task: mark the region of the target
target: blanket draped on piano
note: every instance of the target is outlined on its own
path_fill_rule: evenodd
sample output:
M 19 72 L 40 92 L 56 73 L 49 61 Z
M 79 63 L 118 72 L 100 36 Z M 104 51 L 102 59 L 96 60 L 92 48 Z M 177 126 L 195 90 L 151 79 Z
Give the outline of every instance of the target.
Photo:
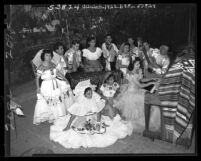
M 190 128 L 190 134 L 192 131 L 192 125 L 190 122 L 193 112 L 194 114 L 195 108 L 195 60 L 193 59 L 184 59 L 176 63 L 171 67 L 170 68 L 162 80 L 159 88 L 158 91 L 161 102 L 162 111 L 163 115 L 163 128 L 164 128 L 162 136 L 164 140 L 167 140 L 173 143 L 176 143 L 181 136 L 183 135 L 186 130 Z

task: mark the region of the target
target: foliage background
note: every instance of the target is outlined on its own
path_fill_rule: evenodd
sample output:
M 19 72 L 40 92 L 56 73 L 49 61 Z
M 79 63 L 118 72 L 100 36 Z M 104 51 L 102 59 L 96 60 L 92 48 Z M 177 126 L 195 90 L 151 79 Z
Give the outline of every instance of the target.
M 158 47 L 163 44 L 170 46 L 174 50 L 177 46 L 188 43 L 189 33 L 189 22 L 191 22 L 191 41 L 195 43 L 196 41 L 196 6 L 193 4 L 165 4 L 167 5 L 157 4 L 156 8 L 142 9 L 120 9 L 100 10 L 90 9 L 68 10 L 69 9 L 48 11 L 47 6 L 22 5 L 3 6 L 6 7 L 10 7 L 9 13 L 10 17 L 11 27 L 16 33 L 12 34 L 14 44 L 14 48 L 12 50 L 13 59 L 10 63 L 10 72 L 11 84 L 17 84 L 34 79 L 34 77 L 30 62 L 38 50 L 45 48 L 52 48 L 52 45 L 57 41 L 62 41 L 69 49 L 72 39 L 79 39 L 81 42 L 81 48 L 84 48 L 86 43 L 86 38 L 91 35 L 96 36 L 99 47 L 104 40 L 104 35 L 107 33 L 111 33 L 115 43 L 119 46 L 126 40 L 128 36 L 132 36 L 135 40 L 139 36 L 143 37 L 144 40 L 150 42 L 152 47 Z M 52 32 L 48 31 L 45 26 L 55 20 L 59 20 L 60 23 L 54 26 L 56 30 Z M 44 30 L 44 32 L 33 32 L 35 28 L 40 28 Z M 29 32 L 22 32 L 23 28 L 29 30 Z

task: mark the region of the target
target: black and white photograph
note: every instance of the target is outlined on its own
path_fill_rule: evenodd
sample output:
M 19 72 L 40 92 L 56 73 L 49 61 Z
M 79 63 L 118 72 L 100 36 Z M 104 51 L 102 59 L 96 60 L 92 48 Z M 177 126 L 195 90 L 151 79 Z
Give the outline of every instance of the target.
M 5 25 L 4 34 L 4 141 L 4 151 L 5 157 L 70 156 L 142 156 L 165 155 L 169 156 L 176 155 L 197 156 L 197 110 L 195 92 L 196 83 L 195 76 L 195 60 L 197 48 L 197 3 L 151 3 L 149 4 L 37 4 L 4 4 Z

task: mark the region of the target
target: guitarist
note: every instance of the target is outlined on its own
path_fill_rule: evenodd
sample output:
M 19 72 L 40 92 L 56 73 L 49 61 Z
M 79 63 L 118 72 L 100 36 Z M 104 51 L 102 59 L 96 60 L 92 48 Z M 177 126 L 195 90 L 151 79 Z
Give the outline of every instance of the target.
M 160 48 L 160 50 L 150 48 L 148 43 L 144 43 L 144 55 L 146 60 L 145 67 L 149 70 L 147 71 L 151 71 L 161 75 L 165 73 L 170 63 L 170 58 L 169 60 L 168 53 L 169 47 L 165 45 L 162 45 Z

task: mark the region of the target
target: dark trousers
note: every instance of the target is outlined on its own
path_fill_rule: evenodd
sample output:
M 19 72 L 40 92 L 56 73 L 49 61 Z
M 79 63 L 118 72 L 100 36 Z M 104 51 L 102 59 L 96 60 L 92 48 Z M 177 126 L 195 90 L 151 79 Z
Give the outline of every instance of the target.
M 111 71 L 115 71 L 116 69 L 115 65 L 116 67 L 116 62 L 114 61 L 115 62 L 110 62 Z

